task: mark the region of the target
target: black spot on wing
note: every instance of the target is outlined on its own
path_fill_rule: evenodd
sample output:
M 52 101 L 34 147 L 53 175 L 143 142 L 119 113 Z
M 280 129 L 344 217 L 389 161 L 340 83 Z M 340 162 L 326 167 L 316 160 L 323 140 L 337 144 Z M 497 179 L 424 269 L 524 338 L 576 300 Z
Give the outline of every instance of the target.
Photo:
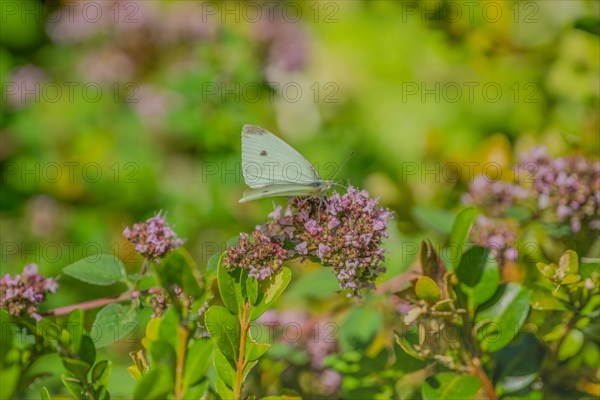
M 268 131 L 260 127 L 253 125 L 244 125 L 242 131 L 242 135 L 245 136 L 251 136 L 256 135 L 260 136 L 269 133 Z
M 260 153 L 261 156 L 266 156 L 268 155 L 266 150 L 262 150 Z

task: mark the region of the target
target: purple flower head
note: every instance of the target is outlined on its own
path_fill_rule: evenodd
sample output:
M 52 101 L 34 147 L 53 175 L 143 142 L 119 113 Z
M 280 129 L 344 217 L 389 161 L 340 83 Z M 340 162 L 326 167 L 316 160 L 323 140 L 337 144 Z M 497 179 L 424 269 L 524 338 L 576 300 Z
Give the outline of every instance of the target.
M 528 195 L 539 208 L 545 211 L 544 218 L 549 222 L 569 225 L 573 233 L 578 232 L 585 223 L 590 229 L 596 229 L 600 202 L 600 162 L 580 156 L 553 158 L 549 157 L 543 147 L 537 147 L 526 153 L 522 154 L 519 166 L 521 173 L 529 179 L 522 184 L 527 184 Z
M 223 265 L 226 270 L 232 270 L 238 267 L 248 271 L 250 276 L 254 277 L 259 280 L 263 280 L 269 277 L 271 274 L 276 273 L 280 270 L 284 260 L 288 257 L 288 251 L 284 249 L 282 242 L 276 239 L 269 238 L 259 228 L 252 233 L 252 241 L 247 234 L 241 232 L 238 244 L 230 247 L 225 251 L 222 262 Z
M 515 221 L 511 220 L 495 219 L 480 215 L 477 218 L 470 235 L 476 243 L 489 249 L 496 258 L 500 267 L 509 261 L 516 261 L 518 254 L 515 246 L 517 225 Z
M 325 266 L 332 267 L 337 276 L 340 287 L 355 294 L 364 288 L 372 288 L 378 275 L 385 270 L 382 265 L 385 249 L 381 247 L 383 238 L 387 237 L 387 226 L 392 214 L 388 209 L 377 207 L 378 199 L 370 198 L 368 193 L 349 186 L 347 193 L 342 195 L 334 192 L 331 196 L 324 198 L 290 198 L 283 214 L 279 205 L 269 216 L 273 219 L 260 227 L 252 234 L 253 240 L 249 240 L 246 234 L 241 235 L 239 243 L 226 250 L 223 260 L 224 267 L 229 270 L 238 267 L 249 271 L 251 276 L 263 279 L 279 269 L 284 260 L 299 256 L 319 261 Z
M 148 292 L 150 294 L 149 299 L 150 306 L 152 307 L 152 313 L 151 318 L 160 318 L 173 303 L 167 292 L 163 289 L 158 287 L 150 288 Z M 174 288 L 174 292 L 180 302 L 185 304 L 189 307 L 191 307 L 193 301 L 193 297 L 186 295 L 181 288 L 177 286 Z
M 14 278 L 7 274 L 0 279 L 0 308 L 7 309 L 10 315 L 19 316 L 27 314 L 38 320 L 42 318 L 37 312 L 37 304 L 43 301 L 48 293 L 55 293 L 58 287 L 57 282 L 51 278 L 45 278 L 38 272 L 38 268 L 36 264 L 29 264 L 24 267 L 22 274 L 17 274 Z
M 527 193 L 525 189 L 516 184 L 503 181 L 490 181 L 487 177 L 480 175 L 474 179 L 470 185 L 469 192 L 463 198 L 463 203 L 476 206 L 486 210 L 490 216 L 500 216 L 512 205 L 516 202 L 526 197 Z
M 137 252 L 150 261 L 156 261 L 170 251 L 178 247 L 185 242 L 183 239 L 179 239 L 167 223 L 164 216 L 160 212 L 142 223 L 138 223 L 134 224 L 133 228 L 126 227 L 123 232 L 123 236 L 134 245 Z

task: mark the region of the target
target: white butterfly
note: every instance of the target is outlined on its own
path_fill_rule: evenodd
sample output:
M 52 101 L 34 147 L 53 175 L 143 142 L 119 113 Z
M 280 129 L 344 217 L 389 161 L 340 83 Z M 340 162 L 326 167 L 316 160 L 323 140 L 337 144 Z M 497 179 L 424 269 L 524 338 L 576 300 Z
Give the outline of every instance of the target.
M 244 193 L 240 203 L 257 199 L 280 196 L 321 196 L 333 186 L 333 181 L 322 180 L 309 161 L 289 145 L 269 131 L 254 125 L 244 125 L 242 131 L 242 171 L 244 179 L 249 188 Z

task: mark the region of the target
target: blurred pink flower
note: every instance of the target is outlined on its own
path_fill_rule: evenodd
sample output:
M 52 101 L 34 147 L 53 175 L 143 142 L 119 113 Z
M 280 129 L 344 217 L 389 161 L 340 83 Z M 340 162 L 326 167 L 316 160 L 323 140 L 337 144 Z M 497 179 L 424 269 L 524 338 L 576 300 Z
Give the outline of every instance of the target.
M 13 278 L 9 273 L 0 279 L 0 307 L 6 309 L 10 315 L 17 316 L 23 316 L 26 314 L 38 320 L 42 318 L 37 312 L 37 305 L 43 301 L 48 293 L 55 293 L 58 287 L 57 282 L 51 278 L 45 278 L 38 272 L 38 268 L 36 264 L 29 264 L 24 267 L 22 274 L 18 274 Z

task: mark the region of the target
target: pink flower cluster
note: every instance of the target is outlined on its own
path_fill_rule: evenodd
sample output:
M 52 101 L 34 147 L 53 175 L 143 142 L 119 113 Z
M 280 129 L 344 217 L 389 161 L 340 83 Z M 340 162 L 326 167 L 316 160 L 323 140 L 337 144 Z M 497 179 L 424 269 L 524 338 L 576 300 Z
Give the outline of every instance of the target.
M 288 256 L 288 251 L 283 248 L 283 243 L 275 239 L 271 239 L 260 231 L 257 230 L 252 233 L 252 241 L 246 233 L 241 233 L 240 238 L 237 245 L 229 247 L 225 252 L 222 263 L 225 269 L 231 270 L 237 267 L 249 271 L 249 275 L 259 280 L 264 280 L 272 274 L 279 271 L 283 262 Z
M 503 265 L 508 261 L 516 261 L 518 253 L 515 246 L 517 226 L 516 221 L 506 219 L 495 219 L 482 215 L 478 216 L 471 232 L 471 236 L 477 244 L 488 248 L 498 261 L 499 265 Z
M 10 315 L 17 316 L 29 315 L 38 320 L 42 318 L 37 312 L 37 305 L 43 301 L 48 293 L 55 293 L 58 287 L 57 282 L 51 278 L 45 278 L 38 272 L 38 268 L 36 264 L 29 264 L 24 267 L 22 274 L 17 274 L 14 278 L 7 274 L 0 279 L 0 308 L 7 309 Z
M 464 195 L 462 201 L 467 204 L 475 205 L 484 209 L 488 215 L 499 217 L 503 215 L 507 209 L 518 201 L 525 199 L 528 193 L 524 188 L 514 183 L 503 181 L 491 181 L 485 176 L 481 175 L 476 177 L 470 185 L 469 192 Z
M 156 261 L 170 251 L 178 247 L 185 242 L 183 239 L 179 239 L 167 223 L 163 215 L 159 212 L 158 214 L 142 223 L 138 223 L 134 224 L 133 228 L 126 227 L 123 232 L 123 236 L 134 245 L 137 252 L 150 261 Z
M 148 293 L 150 294 L 149 302 L 152 309 L 152 313 L 151 318 L 160 318 L 172 304 L 170 297 L 164 289 L 157 287 L 149 289 Z M 175 294 L 180 301 L 187 304 L 189 307 L 192 303 L 194 299 L 190 296 L 187 296 L 180 287 L 175 287 L 174 290 Z
M 249 247 L 244 236 L 243 246 L 234 246 L 225 252 L 224 266 L 229 269 L 239 267 L 253 271 L 253 275 L 263 279 L 278 270 L 284 260 L 299 256 L 317 261 L 334 269 L 341 288 L 356 293 L 363 288 L 373 288 L 375 280 L 380 273 L 386 271 L 381 265 L 384 260 L 385 249 L 381 247 L 383 238 L 388 237 L 387 224 L 393 213 L 383 207 L 377 207 L 378 199 L 371 199 L 368 193 L 349 186 L 347 193 L 343 195 L 335 193 L 325 198 L 291 198 L 285 210 L 280 205 L 269 215 L 273 220 L 257 228 L 253 235 L 255 242 L 260 239 L 261 246 Z M 265 259 L 270 257 L 269 261 L 265 263 Z
M 547 155 L 544 148 L 537 148 L 521 156 L 520 169 L 531 172 L 531 195 L 537 202 L 537 206 L 540 210 L 549 211 L 549 218 L 552 222 L 563 223 L 568 223 L 572 232 L 579 232 L 583 224 L 587 224 L 590 229 L 600 229 L 600 218 L 598 214 L 600 203 L 600 161 L 588 159 L 582 156 L 551 158 Z
M 558 224 L 568 226 L 573 233 L 579 232 L 583 227 L 591 229 L 600 229 L 599 207 L 600 203 L 600 161 L 579 156 L 550 158 L 543 147 L 538 147 L 522 155 L 519 162 L 516 182 L 490 181 L 482 176 L 477 178 L 471 183 L 469 192 L 463 198 L 463 203 L 480 207 L 485 215 L 478 218 L 470 235 L 479 244 L 491 248 L 497 256 L 499 263 L 515 260 L 517 256 L 515 247 L 517 222 L 507 216 L 507 210 L 513 206 L 529 209 L 534 218 L 548 224 Z

